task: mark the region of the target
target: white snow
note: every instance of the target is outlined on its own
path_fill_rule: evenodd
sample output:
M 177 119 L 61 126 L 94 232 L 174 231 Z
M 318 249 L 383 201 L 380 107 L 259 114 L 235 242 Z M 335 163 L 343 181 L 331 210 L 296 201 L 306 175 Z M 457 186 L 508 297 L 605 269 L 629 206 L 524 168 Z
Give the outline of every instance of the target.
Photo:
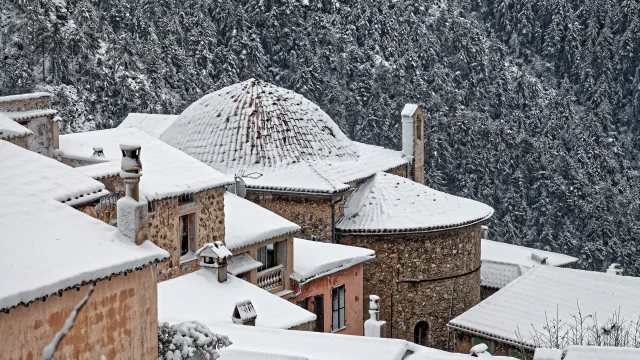
M 24 136 L 28 135 L 33 134 L 33 132 L 10 118 L 0 113 L 0 139 L 8 139 L 14 137 Z
M 377 173 L 360 186 L 346 202 L 343 218 L 337 223 L 336 227 L 338 231 L 355 233 L 364 232 L 392 232 L 442 230 L 464 226 L 488 219 L 493 213 L 493 209 L 489 206 L 476 201 L 448 194 L 435 190 L 406 178 L 386 173 Z
M 105 158 L 108 162 L 75 168 L 85 174 L 95 178 L 114 176 L 119 173 L 122 154 L 119 145 L 123 143 L 135 143 L 141 146 L 142 175 L 140 182 L 140 195 L 148 201 L 156 200 L 175 196 L 186 193 L 193 193 L 229 184 L 233 179 L 201 163 L 190 156 L 135 128 L 104 130 L 72 134 L 60 136 L 60 150 L 62 158 L 68 156 L 78 158 L 83 157 L 90 161 L 94 146 L 103 147 Z
M 3 232 L 0 241 L 0 272 L 0 309 L 10 308 L 79 284 L 100 279 L 124 271 L 144 266 L 148 263 L 168 257 L 168 253 L 147 241 L 138 246 L 120 234 L 117 229 L 57 201 L 55 196 L 70 190 L 58 189 L 50 184 L 57 174 L 49 168 L 41 168 L 39 177 L 30 176 L 37 166 L 38 162 L 29 162 L 27 166 L 18 166 L 15 159 L 7 164 L 3 158 L 2 165 L 8 167 L 0 172 L 0 228 Z M 7 143 L 0 140 L 0 154 L 5 155 L 7 147 L 13 147 L 55 163 L 54 161 Z M 8 173 L 19 174 L 23 176 L 4 176 Z
M 109 193 L 103 184 L 58 161 L 22 148 L 5 141 L 0 141 L 0 163 L 2 167 L 0 174 L 0 189 L 8 187 L 10 183 L 19 194 L 25 197 L 46 198 L 73 205 L 90 201 Z
M 251 79 L 206 95 L 186 109 L 166 130 L 162 129 L 165 123 L 161 121 L 156 124 L 131 120 L 127 126 L 135 126 L 154 135 L 161 132 L 160 138 L 214 168 L 232 176 L 242 171 L 262 173 L 262 177 L 255 179 L 245 179 L 249 188 L 286 191 L 329 193 L 343 192 L 349 189 L 349 182 L 366 178 L 379 171 L 385 171 L 408 163 L 400 152 L 354 142 L 348 139 L 335 123 L 316 105 L 299 94 L 261 81 Z
M 263 265 L 261 262 L 255 260 L 247 253 L 242 253 L 237 255 L 233 256 L 228 259 L 227 272 L 233 275 L 237 275 L 259 268 Z
M 636 360 L 640 359 L 640 348 L 611 347 L 599 346 L 569 346 L 566 350 L 566 354 L 564 360 Z
M 130 113 L 117 128 L 127 128 L 134 127 L 143 131 L 156 138 L 159 138 L 164 132 L 178 117 L 178 115 L 152 114 L 141 113 Z
M 572 315 L 577 315 L 579 310 L 583 316 L 596 314 L 599 325 L 604 323 L 615 314 L 628 321 L 634 321 L 640 317 L 640 278 L 612 275 L 604 273 L 545 266 L 536 266 L 466 312 L 450 321 L 450 325 L 514 342 L 521 343 L 516 334 L 518 327 L 523 337 L 524 345 L 534 347 L 531 337 L 532 328 L 542 332 L 546 322 L 546 318 L 553 319 L 557 317 L 562 321 L 573 324 Z
M 317 242 L 295 238 L 294 241 L 294 271 L 290 277 L 298 282 L 303 283 L 322 276 L 349 268 L 353 266 L 375 258 L 375 252 L 369 249 L 330 243 Z
M 58 113 L 57 110 L 49 109 L 38 109 L 34 110 L 15 112 L 2 112 L 5 116 L 17 121 L 17 120 L 21 120 L 34 118 L 45 117 L 53 117 Z
M 196 319 L 204 323 L 232 323 L 232 315 L 237 302 L 246 299 L 251 301 L 257 313 L 256 326 L 263 327 L 285 329 L 316 320 L 316 315 L 301 308 L 246 281 L 239 279 L 232 275 L 228 275 L 227 281 L 222 283 L 218 282 L 216 269 L 204 268 L 195 272 L 162 282 L 158 284 L 158 312 L 159 320 L 163 322 L 176 323 Z M 229 337 L 235 343 L 236 339 Z
M 563 350 L 559 349 L 545 348 L 536 348 L 534 354 L 533 360 L 562 360 Z
M 45 92 L 33 92 L 35 93 L 20 94 L 16 95 L 4 96 L 0 97 L 0 103 L 5 102 L 17 101 L 26 100 L 45 97 L 49 97 L 53 96 L 49 93 Z
M 213 332 L 227 335 L 234 344 L 220 351 L 221 360 L 225 360 L 225 354 L 230 353 L 229 359 L 239 359 L 238 351 L 241 355 L 246 352 L 254 357 L 248 359 L 283 360 L 303 359 L 314 360 L 470 360 L 475 359 L 466 354 L 456 354 L 417 345 L 404 340 L 396 339 L 380 338 L 302 331 L 270 329 L 249 326 L 214 323 L 205 323 Z M 515 359 L 503 357 L 493 357 L 497 359 Z M 262 359 L 256 353 L 265 355 Z M 260 311 L 258 311 L 258 321 L 260 318 Z
M 406 104 L 403 109 L 401 113 L 401 116 L 406 117 L 410 117 L 414 114 L 418 107 L 418 105 L 416 104 Z
M 482 244 L 481 256 L 482 260 L 481 274 L 482 278 L 482 286 L 499 289 L 503 287 L 527 271 L 532 267 L 538 265 L 542 265 L 540 261 L 534 259 L 537 257 L 531 254 L 535 254 L 546 259 L 546 265 L 551 266 L 562 266 L 574 263 L 579 259 L 567 255 L 520 246 L 483 239 Z
M 236 250 L 244 247 L 250 245 L 294 232 L 300 229 L 298 225 L 283 218 L 278 215 L 251 202 L 226 191 L 224 196 L 225 210 L 225 244 L 229 250 Z

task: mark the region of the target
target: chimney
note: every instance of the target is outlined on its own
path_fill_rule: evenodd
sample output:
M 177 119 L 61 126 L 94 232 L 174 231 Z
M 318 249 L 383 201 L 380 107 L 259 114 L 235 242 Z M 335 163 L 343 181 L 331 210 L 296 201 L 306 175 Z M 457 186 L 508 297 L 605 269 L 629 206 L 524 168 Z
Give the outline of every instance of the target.
M 623 272 L 623 268 L 622 268 L 621 264 L 617 263 L 612 263 L 606 271 L 606 273 L 619 276 L 622 276 Z
M 232 318 L 233 323 L 241 325 L 255 326 L 255 322 L 257 317 L 257 314 L 250 300 L 245 300 L 236 302 Z
M 93 151 L 92 157 L 97 157 L 104 158 L 105 156 L 102 147 L 93 147 L 94 153 Z
M 531 259 L 540 263 L 541 264 L 547 264 L 548 258 L 548 256 L 546 256 L 532 252 L 531 255 Z
M 483 225 L 481 226 L 482 232 L 482 239 L 486 239 L 487 241 L 489 238 L 489 230 L 488 226 Z
M 386 322 L 379 319 L 379 302 L 380 298 L 375 295 L 369 295 L 370 301 L 370 307 L 369 311 L 370 315 L 370 319 L 366 320 L 364 324 L 364 336 L 369 337 L 373 337 L 380 338 L 385 337 L 386 331 Z
M 145 231 L 147 215 L 147 208 L 146 203 L 139 202 L 139 184 L 142 167 L 140 159 L 140 153 L 141 147 L 138 145 L 127 145 L 121 144 L 120 146 L 123 155 L 120 175 L 124 180 L 126 188 L 126 196 L 117 201 L 117 226 L 119 231 L 125 236 L 139 245 L 143 243 L 146 239 Z
M 217 273 L 218 282 L 222 283 L 227 281 L 227 259 L 231 257 L 232 253 L 226 248 L 225 244 L 220 241 L 206 244 L 195 253 L 198 256 L 203 258 L 199 265 L 203 268 L 207 268 L 211 271 Z
M 407 104 L 402 111 L 402 152 L 404 156 L 411 160 L 409 168 L 406 176 L 414 181 L 422 184 L 424 180 L 424 135 L 423 112 L 421 106 L 414 104 Z

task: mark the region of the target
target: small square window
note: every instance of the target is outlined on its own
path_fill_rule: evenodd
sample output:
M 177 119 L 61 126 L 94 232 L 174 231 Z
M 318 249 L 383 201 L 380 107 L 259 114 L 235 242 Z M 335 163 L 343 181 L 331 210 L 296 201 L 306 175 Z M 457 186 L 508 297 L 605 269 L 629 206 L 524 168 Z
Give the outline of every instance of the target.
M 308 298 L 307 298 L 297 301 L 296 305 L 306 310 L 308 309 Z
M 151 214 L 155 213 L 157 210 L 157 201 L 151 201 L 149 202 L 148 203 L 148 213 Z
M 182 261 L 190 260 L 195 258 L 196 244 L 195 214 L 190 214 L 179 217 L 179 230 L 180 252 L 180 257 Z
M 346 326 L 345 321 L 345 285 L 340 286 L 332 289 L 332 331 L 336 331 L 341 329 Z
M 195 202 L 195 194 L 191 193 L 187 194 L 183 194 L 178 197 L 179 206 L 181 206 L 191 204 Z

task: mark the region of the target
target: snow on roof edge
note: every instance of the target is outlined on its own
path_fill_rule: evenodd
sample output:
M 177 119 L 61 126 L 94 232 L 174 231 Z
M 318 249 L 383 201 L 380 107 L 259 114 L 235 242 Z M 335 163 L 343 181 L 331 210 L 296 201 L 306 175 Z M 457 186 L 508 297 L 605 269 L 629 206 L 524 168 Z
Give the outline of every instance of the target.
M 2 102 L 6 102 L 24 100 L 46 97 L 52 97 L 52 93 L 42 92 L 35 92 L 31 93 L 21 94 L 5 96 L 0 97 L 0 103 Z

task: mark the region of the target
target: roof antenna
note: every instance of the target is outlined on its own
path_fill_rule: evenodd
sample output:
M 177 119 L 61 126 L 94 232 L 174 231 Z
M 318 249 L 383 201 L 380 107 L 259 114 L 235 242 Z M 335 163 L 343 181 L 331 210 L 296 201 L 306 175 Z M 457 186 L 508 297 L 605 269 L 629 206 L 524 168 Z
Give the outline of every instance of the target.
M 237 174 L 234 175 L 234 184 L 232 184 L 227 187 L 227 191 L 233 193 L 242 198 L 245 198 L 247 193 L 247 187 L 245 182 L 242 178 L 258 179 L 264 174 L 256 172 L 252 172 L 245 175 L 244 170 L 240 170 Z

